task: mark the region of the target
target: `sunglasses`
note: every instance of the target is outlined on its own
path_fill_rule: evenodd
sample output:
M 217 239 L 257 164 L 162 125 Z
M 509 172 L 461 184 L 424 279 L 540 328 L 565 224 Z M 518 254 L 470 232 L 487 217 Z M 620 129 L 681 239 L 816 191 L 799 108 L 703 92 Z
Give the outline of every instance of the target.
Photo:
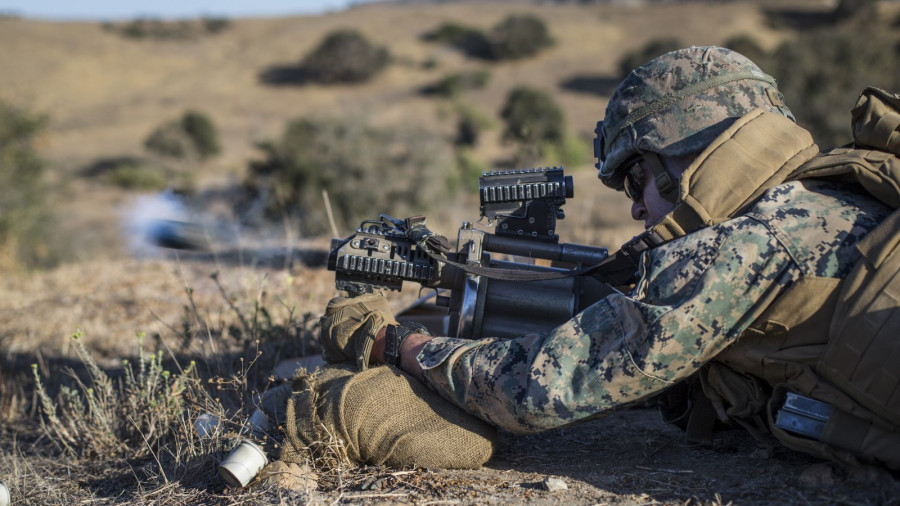
M 624 193 L 634 202 L 640 202 L 643 197 L 645 179 L 643 170 L 641 168 L 638 162 L 633 162 L 625 172 L 624 185 Z

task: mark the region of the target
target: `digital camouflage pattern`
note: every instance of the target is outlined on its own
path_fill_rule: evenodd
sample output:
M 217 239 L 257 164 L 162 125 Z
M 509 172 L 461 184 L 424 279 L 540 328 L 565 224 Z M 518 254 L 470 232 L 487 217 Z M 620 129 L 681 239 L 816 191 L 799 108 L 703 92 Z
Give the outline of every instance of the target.
M 790 285 L 804 276 L 845 277 L 859 257 L 854 245 L 890 213 L 887 208 L 867 195 L 830 182 L 807 180 L 784 184 L 771 189 L 744 215 L 686 236 L 643 254 L 640 280 L 632 293 L 608 296 L 549 333 L 533 334 L 510 340 L 490 339 L 471 341 L 448 338 L 433 338 L 417 357 L 427 383 L 446 398 L 479 417 L 512 432 L 533 432 L 561 426 L 643 399 L 690 375 L 730 344 Z
M 595 155 L 599 160 L 600 179 L 607 185 L 617 190 L 623 190 L 624 171 L 616 171 L 625 160 L 641 152 L 651 152 L 671 156 L 680 156 L 700 151 L 727 128 L 733 120 L 755 109 L 762 109 L 794 119 L 774 81 L 749 59 L 731 50 L 717 47 L 692 47 L 667 53 L 632 71 L 619 86 L 609 101 L 604 121 L 598 123 Z

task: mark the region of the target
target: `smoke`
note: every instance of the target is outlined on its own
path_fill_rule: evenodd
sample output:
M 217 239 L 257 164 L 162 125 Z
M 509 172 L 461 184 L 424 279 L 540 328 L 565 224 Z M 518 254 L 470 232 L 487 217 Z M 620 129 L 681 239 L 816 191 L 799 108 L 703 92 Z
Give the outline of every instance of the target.
M 202 249 L 192 246 L 192 239 L 197 242 L 196 232 L 202 232 L 203 227 L 195 223 L 197 218 L 188 208 L 183 201 L 169 189 L 158 194 L 141 196 L 125 211 L 123 227 L 129 250 L 136 258 L 152 258 L 164 256 L 168 247 L 183 245 L 180 249 Z

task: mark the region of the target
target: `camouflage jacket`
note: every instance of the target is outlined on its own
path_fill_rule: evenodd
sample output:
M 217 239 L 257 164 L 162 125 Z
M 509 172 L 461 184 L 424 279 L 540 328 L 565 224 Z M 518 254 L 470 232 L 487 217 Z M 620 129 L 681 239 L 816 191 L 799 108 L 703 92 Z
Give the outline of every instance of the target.
M 641 260 L 640 279 L 632 293 L 608 296 L 549 333 L 536 333 L 509 340 L 487 339 L 472 341 L 441 337 L 431 340 L 417 357 L 428 385 L 449 400 L 486 421 L 513 432 L 532 432 L 561 426 L 646 398 L 691 375 L 730 344 L 793 283 L 804 276 L 846 277 L 859 256 L 854 245 L 890 213 L 886 207 L 858 189 L 819 180 L 806 180 L 782 184 L 767 191 L 748 212 L 734 219 L 698 231 L 645 253 Z

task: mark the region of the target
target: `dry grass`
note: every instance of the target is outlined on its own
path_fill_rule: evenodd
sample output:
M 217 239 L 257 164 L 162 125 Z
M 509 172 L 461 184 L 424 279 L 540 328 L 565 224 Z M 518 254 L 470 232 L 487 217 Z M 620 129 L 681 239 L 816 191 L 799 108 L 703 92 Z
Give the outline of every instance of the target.
M 277 134 L 287 119 L 299 116 L 348 116 L 385 125 L 407 123 L 451 134 L 450 106 L 418 93 L 442 75 L 484 67 L 444 48 L 419 41 L 419 35 L 447 20 L 488 28 L 512 12 L 536 14 L 547 21 L 558 45 L 533 59 L 494 66 L 489 86 L 465 93 L 466 104 L 494 116 L 510 88 L 524 83 L 553 92 L 566 112 L 570 132 L 588 137 L 608 98 L 559 86 L 571 78 L 611 81 L 620 55 L 654 38 L 677 35 L 687 44 L 717 44 L 735 34 L 753 32 L 768 49 L 790 34 L 765 26 L 758 4 L 747 2 L 650 6 L 464 2 L 435 5 L 371 5 L 317 17 L 238 20 L 222 34 L 191 41 L 135 41 L 121 38 L 93 23 L 54 23 L 0 19 L 0 67 L 3 71 L 0 99 L 29 104 L 51 114 L 52 125 L 42 146 L 54 168 L 54 181 L 66 197 L 60 200 L 62 227 L 73 231 L 73 257 L 82 261 L 46 272 L 3 275 L 0 285 L 0 478 L 10 487 L 15 502 L 25 504 L 275 504 L 392 502 L 449 503 L 518 502 L 553 503 L 559 499 L 532 486 L 546 472 L 571 472 L 574 502 L 727 503 L 728 497 L 713 494 L 739 459 L 707 453 L 698 465 L 688 449 L 666 458 L 667 447 L 653 458 L 674 460 L 655 467 L 705 466 L 712 477 L 662 477 L 635 466 L 620 474 L 622 464 L 667 428 L 632 413 L 560 440 L 553 435 L 516 442 L 485 472 L 460 473 L 352 467 L 325 474 L 317 492 L 228 489 L 214 469 L 254 405 L 254 393 L 271 387 L 270 372 L 277 361 L 314 352 L 315 318 L 333 294 L 333 272 L 291 260 L 294 248 L 323 249 L 328 243 L 318 239 L 300 241 L 287 230 L 271 249 L 250 239 L 217 254 L 137 260 L 123 259 L 119 210 L 131 206 L 133 197 L 79 176 L 77 171 L 98 158 L 139 154 L 144 137 L 156 125 L 189 107 L 209 113 L 222 131 L 223 157 L 193 169 L 200 189 L 241 179 L 254 141 Z M 377 44 L 388 46 L 399 62 L 371 83 L 357 86 L 266 86 L 258 77 L 267 68 L 296 63 L 328 30 L 355 26 Z M 587 165 L 568 168 L 576 179 L 576 193 L 559 228 L 562 241 L 616 247 L 641 229 L 627 218 L 628 200 L 598 189 L 594 171 Z M 452 238 L 460 221 L 477 218 L 477 202 L 465 195 L 456 204 L 428 215 L 431 228 Z M 485 133 L 475 155 L 492 162 L 509 158 L 510 148 L 501 144 L 498 127 Z M 199 438 L 192 423 L 203 412 L 215 413 L 223 423 L 212 439 Z M 816 502 L 819 497 L 771 482 L 787 502 Z M 572 471 L 572 455 L 587 446 L 591 458 L 612 457 Z M 418 294 L 411 288 L 389 297 L 395 310 L 407 306 Z M 791 458 L 771 463 L 781 476 L 789 476 Z M 512 453 L 523 448 L 545 452 L 534 460 Z M 429 59 L 438 63 L 432 70 L 421 65 Z M 762 497 L 748 488 L 750 500 Z

